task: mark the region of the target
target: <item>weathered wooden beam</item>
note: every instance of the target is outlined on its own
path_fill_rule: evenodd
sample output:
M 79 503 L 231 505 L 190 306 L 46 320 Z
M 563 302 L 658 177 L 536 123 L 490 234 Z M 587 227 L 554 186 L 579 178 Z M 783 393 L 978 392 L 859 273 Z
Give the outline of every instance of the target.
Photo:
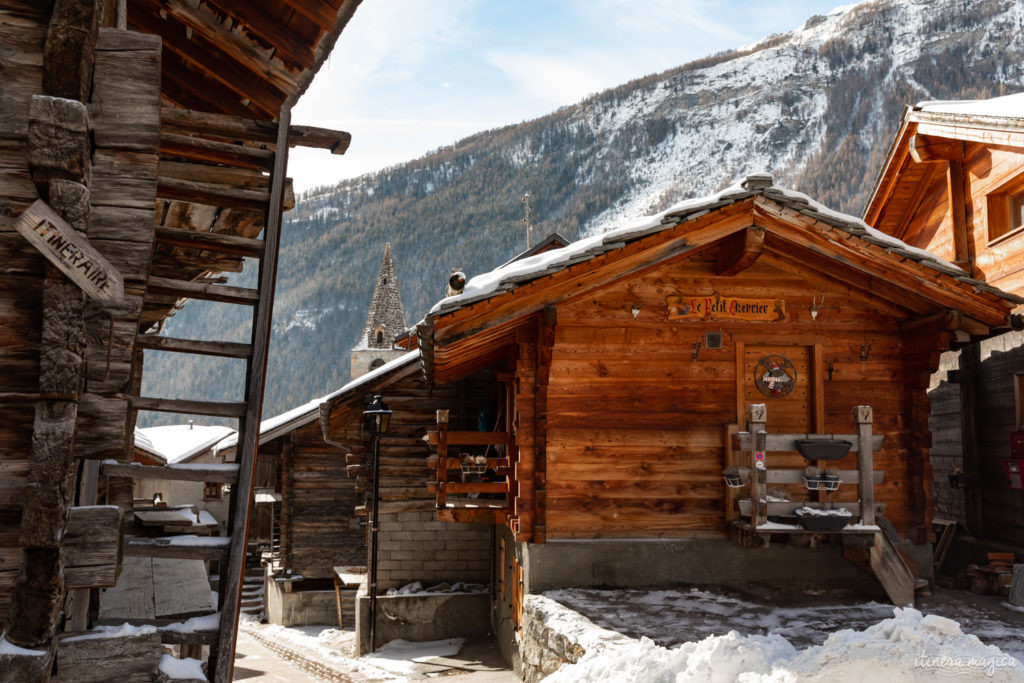
M 269 198 L 269 191 L 240 188 L 234 186 L 167 178 L 160 178 L 157 185 L 157 198 L 200 203 L 225 208 L 260 210 L 264 209 Z
M 716 260 L 716 275 L 725 277 L 735 275 L 745 270 L 754 264 L 760 257 L 763 252 L 764 246 L 765 233 L 763 229 L 753 228 L 748 228 L 726 238 L 719 247 Z
M 272 122 L 165 106 L 162 111 L 162 120 L 165 131 L 169 134 L 197 134 L 232 138 L 238 140 L 272 143 L 276 142 L 276 125 Z M 347 132 L 311 126 L 294 125 L 289 128 L 288 145 L 292 147 L 300 146 L 326 149 L 335 154 L 343 154 L 351 143 L 351 134 Z
M 259 300 L 259 293 L 256 289 L 211 284 L 200 282 L 151 277 L 148 284 L 147 294 L 168 295 L 180 298 L 190 298 L 246 305 L 255 305 Z
M 295 12 L 316 24 L 322 30 L 328 32 L 335 30 L 338 19 L 337 11 L 323 0 L 284 0 L 284 4 L 295 11 Z
M 233 483 L 237 480 L 238 464 L 215 464 L 211 465 L 195 464 L 182 464 L 163 466 L 146 466 L 139 463 L 115 463 L 109 462 L 103 464 L 102 473 L 105 476 L 129 477 L 135 479 L 208 482 Z
M 90 175 L 92 152 L 88 134 L 89 119 L 86 105 L 78 101 L 42 95 L 36 95 L 31 98 L 28 133 L 28 160 L 32 177 L 41 197 L 48 198 L 50 179 L 64 179 L 88 185 Z
M 971 260 L 971 247 L 969 237 L 966 208 L 966 193 L 964 164 L 963 160 L 949 160 L 946 176 L 947 194 L 953 229 L 954 247 L 955 256 L 954 261 L 968 273 L 972 273 Z
M 49 24 L 43 59 L 43 90 L 49 95 L 83 102 L 87 100 L 91 88 L 95 46 L 98 29 L 98 8 L 95 0 L 56 0 Z
M 247 358 L 251 356 L 252 344 L 217 341 L 204 341 L 174 338 L 151 334 L 147 334 L 136 337 L 136 346 L 140 348 L 166 351 L 235 358 Z
M 124 552 L 126 556 L 140 557 L 156 557 L 178 559 L 223 560 L 227 554 L 231 538 L 211 537 L 172 536 L 164 538 L 126 538 L 124 545 Z
M 58 672 L 52 683 L 78 683 L 82 681 L 118 681 L 134 683 L 142 681 L 159 680 L 158 668 L 162 650 L 160 633 L 154 630 L 126 636 L 96 637 L 100 634 L 80 633 L 65 634 L 58 643 L 57 654 Z
M 162 157 L 167 156 L 223 164 L 231 166 L 261 170 L 268 170 L 273 162 L 274 151 L 249 146 L 215 141 L 193 136 L 170 133 L 163 133 L 160 139 L 160 152 Z
M 156 228 L 155 236 L 156 242 L 187 248 L 199 249 L 241 256 L 248 256 L 256 258 L 262 257 L 263 251 L 263 244 L 262 240 L 237 236 L 160 226 Z
M 146 410 L 187 414 L 195 414 L 222 417 L 244 417 L 246 405 L 244 402 L 222 401 L 204 401 L 177 399 L 169 399 L 134 396 L 130 398 L 130 406 L 136 410 Z
M 917 134 L 911 137 L 909 144 L 909 153 L 914 162 L 921 163 L 952 161 L 963 161 L 965 154 L 965 146 L 963 141 L 946 139 L 929 135 Z
M 155 0 L 138 0 L 129 6 L 129 21 L 144 32 L 160 35 L 163 41 L 164 50 L 172 52 L 199 75 L 203 75 L 213 79 L 242 100 L 246 100 L 263 112 L 271 116 L 276 113 L 286 96 L 286 91 L 277 88 L 265 78 L 266 73 L 238 60 L 238 55 L 225 52 L 222 47 L 196 33 L 190 40 L 186 34 L 185 27 L 176 19 L 162 18 L 159 12 L 168 10 Z
M 275 47 L 275 56 L 287 62 L 305 69 L 313 67 L 315 57 L 311 45 L 306 41 L 299 40 L 282 22 L 264 12 L 259 6 L 252 3 L 241 4 L 224 0 L 207 0 L 208 4 L 235 20 L 242 30 L 249 32 L 268 42 Z

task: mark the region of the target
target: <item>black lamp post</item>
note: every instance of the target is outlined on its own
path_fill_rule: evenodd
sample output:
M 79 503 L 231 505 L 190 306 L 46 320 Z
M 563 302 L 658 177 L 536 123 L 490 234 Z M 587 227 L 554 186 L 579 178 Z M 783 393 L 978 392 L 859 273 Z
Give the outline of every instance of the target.
M 373 440 L 372 452 L 373 460 L 373 482 L 372 505 L 371 537 L 370 582 L 369 586 L 371 619 L 370 626 L 370 652 L 376 651 L 376 633 L 377 611 L 376 607 L 377 589 L 377 565 L 379 521 L 379 485 L 380 461 L 379 452 L 380 438 L 388 430 L 392 413 L 382 401 L 382 396 L 376 395 L 364 414 L 364 425 Z

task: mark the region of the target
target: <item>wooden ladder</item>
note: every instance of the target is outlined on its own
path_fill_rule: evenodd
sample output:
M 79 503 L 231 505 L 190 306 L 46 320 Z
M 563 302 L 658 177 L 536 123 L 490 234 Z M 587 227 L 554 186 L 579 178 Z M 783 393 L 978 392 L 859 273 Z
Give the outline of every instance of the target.
M 225 683 L 231 680 L 244 576 L 256 454 L 264 388 L 284 196 L 290 121 L 290 109 L 282 108 L 270 181 L 263 240 L 163 227 L 156 228 L 155 242 L 260 259 L 259 284 L 256 289 L 154 277 L 149 280 L 146 296 L 192 298 L 253 307 L 252 335 L 250 344 L 215 341 L 199 341 L 147 334 L 137 336 L 137 348 L 242 359 L 247 359 L 245 393 L 242 401 L 204 401 L 131 396 L 131 409 L 238 418 L 239 447 L 236 451 L 236 468 L 158 467 L 106 463 L 101 473 L 109 476 L 231 483 L 229 535 L 220 542 L 204 538 L 195 543 L 162 539 L 133 539 L 125 543 L 125 555 L 212 560 L 220 561 L 219 604 L 219 630 L 170 635 L 170 642 L 211 647 L 208 669 L 209 680 Z

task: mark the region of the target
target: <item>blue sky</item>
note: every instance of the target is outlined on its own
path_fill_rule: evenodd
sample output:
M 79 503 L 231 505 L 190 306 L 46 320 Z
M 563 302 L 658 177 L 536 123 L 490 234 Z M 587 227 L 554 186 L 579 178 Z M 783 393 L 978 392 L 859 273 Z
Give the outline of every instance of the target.
M 293 122 L 346 130 L 353 134 L 352 148 L 342 157 L 319 151 L 294 149 L 289 170 L 298 192 L 409 160 L 481 130 L 534 118 L 620 83 L 801 26 L 811 15 L 827 13 L 841 3 L 835 0 L 387 0 L 363 0 L 331 56 L 293 112 Z

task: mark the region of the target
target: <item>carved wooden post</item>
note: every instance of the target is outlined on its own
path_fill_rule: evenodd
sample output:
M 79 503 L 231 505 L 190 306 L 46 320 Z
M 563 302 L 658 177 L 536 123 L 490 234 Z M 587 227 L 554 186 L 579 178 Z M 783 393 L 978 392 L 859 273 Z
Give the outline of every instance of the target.
M 750 469 L 750 487 L 752 508 L 751 517 L 751 526 L 756 527 L 767 522 L 766 492 L 766 463 L 765 459 L 767 434 L 765 430 L 766 420 L 766 406 L 762 404 L 751 404 L 748 408 L 748 430 L 751 435 L 751 452 L 749 461 Z
M 438 509 L 446 507 L 446 486 L 448 469 L 447 458 L 447 451 L 449 410 L 437 410 L 436 415 L 438 428 L 437 441 L 437 465 L 436 504 Z
M 857 425 L 858 447 L 858 488 L 861 511 L 861 523 L 865 525 L 875 525 L 875 517 L 873 478 L 872 410 L 870 406 L 856 406 L 853 410 Z

